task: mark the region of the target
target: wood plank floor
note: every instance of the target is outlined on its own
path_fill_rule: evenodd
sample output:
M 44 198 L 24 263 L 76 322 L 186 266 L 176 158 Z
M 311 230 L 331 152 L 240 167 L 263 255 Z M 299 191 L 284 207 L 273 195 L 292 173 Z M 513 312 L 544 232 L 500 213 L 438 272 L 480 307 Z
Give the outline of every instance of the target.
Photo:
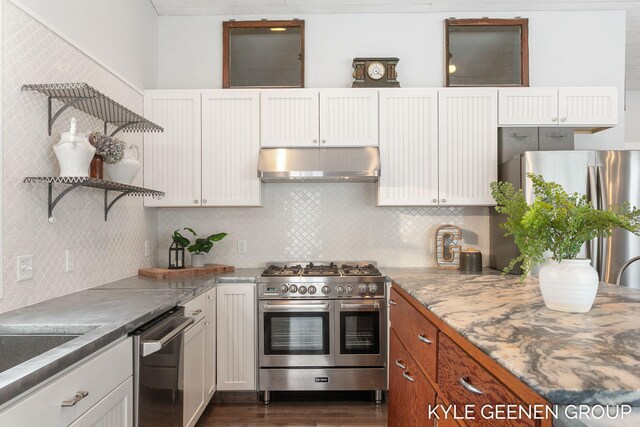
M 246 426 L 329 426 L 333 427 L 340 426 L 387 426 L 387 404 L 377 405 L 370 401 L 336 401 L 276 399 L 272 398 L 271 405 L 264 405 L 260 402 L 238 403 L 210 403 L 195 427 Z

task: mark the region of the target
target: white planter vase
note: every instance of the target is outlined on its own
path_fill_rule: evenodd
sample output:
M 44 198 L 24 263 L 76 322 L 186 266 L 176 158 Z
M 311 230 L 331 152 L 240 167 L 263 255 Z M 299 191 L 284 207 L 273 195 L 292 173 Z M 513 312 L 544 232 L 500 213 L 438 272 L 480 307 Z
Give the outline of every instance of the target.
M 141 162 L 134 157 L 131 153 L 131 150 L 127 150 L 124 157 L 120 162 L 113 164 L 104 163 L 104 169 L 107 179 L 111 181 L 129 185 L 132 183 L 141 168 Z
M 71 121 L 70 131 L 61 133 L 59 142 L 53 147 L 60 167 L 60 177 L 88 177 L 89 166 L 96 150 L 89 142 L 85 134 L 76 132 L 76 121 L 74 117 Z
M 565 260 L 558 262 L 548 258 L 540 269 L 539 276 L 540 289 L 546 306 L 552 310 L 576 313 L 588 312 L 594 303 L 597 292 L 599 281 L 598 273 L 591 265 L 589 259 L 581 259 Z
M 200 267 L 204 267 L 204 254 L 191 254 L 191 266 L 194 267 L 198 268 Z

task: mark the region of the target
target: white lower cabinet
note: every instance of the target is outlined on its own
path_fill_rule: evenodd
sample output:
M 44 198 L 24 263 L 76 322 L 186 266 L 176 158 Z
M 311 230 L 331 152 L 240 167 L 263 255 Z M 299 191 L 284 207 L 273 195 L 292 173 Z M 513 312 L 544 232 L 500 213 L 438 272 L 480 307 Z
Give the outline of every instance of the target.
M 21 399 L 12 404 L 0 412 L 0 426 L 91 426 L 96 425 L 110 427 L 132 426 L 133 412 L 132 400 L 133 390 L 132 379 L 133 369 L 132 362 L 133 358 L 131 338 L 126 338 L 118 343 L 96 353 L 58 377 L 43 385 Z
M 208 402 L 213 396 L 216 390 L 216 315 L 216 288 L 209 290 L 206 294 L 206 308 L 205 335 L 205 389 Z
M 219 285 L 217 291 L 217 390 L 225 391 L 240 390 L 256 390 L 256 323 L 255 284 L 235 284 Z
M 184 404 L 184 426 L 191 427 L 196 423 L 208 402 L 206 399 L 205 382 L 205 349 L 206 345 L 205 328 L 205 320 L 201 320 L 185 332 L 184 338 L 184 384 L 183 388 Z

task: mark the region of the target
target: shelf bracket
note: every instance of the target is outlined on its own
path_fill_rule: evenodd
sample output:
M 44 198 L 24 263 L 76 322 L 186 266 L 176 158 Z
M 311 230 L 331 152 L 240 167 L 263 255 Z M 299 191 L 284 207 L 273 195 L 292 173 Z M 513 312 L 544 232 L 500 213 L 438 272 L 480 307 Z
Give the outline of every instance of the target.
M 52 128 L 54 123 L 64 111 L 73 106 L 87 99 L 91 99 L 88 97 L 79 97 L 67 102 L 65 102 L 63 106 L 52 116 L 52 98 L 50 95 L 48 98 L 48 135 L 51 136 L 52 132 Z
M 135 121 L 130 121 L 120 126 L 113 131 L 110 135 L 112 137 L 122 130 L 133 125 L 140 123 L 141 122 Z M 105 135 L 106 133 L 106 122 L 105 124 Z
M 62 198 L 68 193 L 77 187 L 81 186 L 81 183 L 72 184 L 68 187 L 59 193 L 55 199 L 53 199 L 53 184 L 51 181 L 48 185 L 48 220 L 50 223 L 54 223 L 55 219 L 53 216 L 53 211 L 55 207 Z
M 108 217 L 108 213 L 111 209 L 115 203 L 123 197 L 133 192 L 132 190 L 130 191 L 124 191 L 113 199 L 110 203 L 108 200 L 108 191 L 110 190 L 104 190 L 104 209 L 105 207 L 104 218 L 105 222 L 107 221 Z

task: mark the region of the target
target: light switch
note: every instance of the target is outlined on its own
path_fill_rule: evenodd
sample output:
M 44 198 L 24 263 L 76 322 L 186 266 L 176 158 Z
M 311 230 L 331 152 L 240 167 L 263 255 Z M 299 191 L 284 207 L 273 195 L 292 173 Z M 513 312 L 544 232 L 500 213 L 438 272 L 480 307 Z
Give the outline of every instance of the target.
M 246 254 L 247 250 L 247 241 L 245 240 L 237 240 L 237 253 L 242 254 Z
M 23 255 L 17 257 L 17 276 L 16 281 L 24 281 L 33 279 L 34 275 L 33 255 Z

